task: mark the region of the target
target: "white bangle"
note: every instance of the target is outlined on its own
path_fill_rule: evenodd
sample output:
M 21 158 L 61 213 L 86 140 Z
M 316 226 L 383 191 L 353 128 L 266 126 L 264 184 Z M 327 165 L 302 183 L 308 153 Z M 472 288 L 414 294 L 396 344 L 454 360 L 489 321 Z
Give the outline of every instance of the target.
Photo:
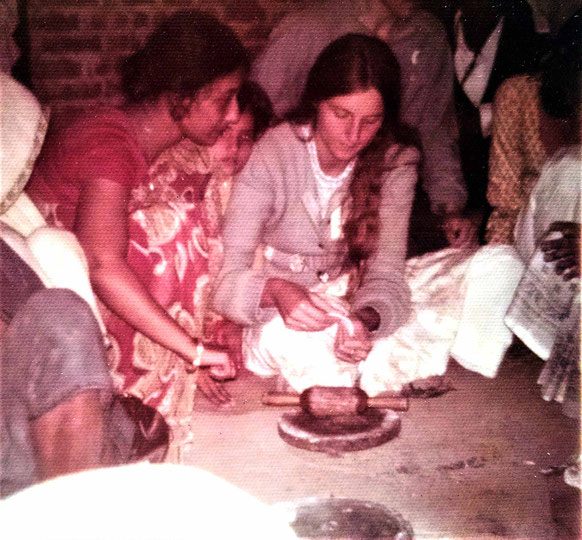
M 196 347 L 196 352 L 193 364 L 194 367 L 199 367 L 201 364 L 202 356 L 205 349 L 204 348 L 203 343 L 199 342 Z

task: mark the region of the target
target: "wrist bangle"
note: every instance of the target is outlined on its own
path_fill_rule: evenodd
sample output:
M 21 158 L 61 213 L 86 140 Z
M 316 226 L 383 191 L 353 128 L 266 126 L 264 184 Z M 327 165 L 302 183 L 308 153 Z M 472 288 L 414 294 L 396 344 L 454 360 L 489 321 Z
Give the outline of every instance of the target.
M 203 353 L 204 351 L 204 347 L 202 343 L 198 342 L 196 349 L 195 357 L 193 363 L 192 363 L 194 367 L 198 367 L 201 366 L 201 362 Z

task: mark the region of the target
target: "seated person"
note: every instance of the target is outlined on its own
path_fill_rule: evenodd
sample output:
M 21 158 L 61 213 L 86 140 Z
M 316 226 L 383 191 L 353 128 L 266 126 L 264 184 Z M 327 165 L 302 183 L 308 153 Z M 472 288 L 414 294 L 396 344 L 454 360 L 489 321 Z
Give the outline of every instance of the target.
M 563 404 L 564 413 L 570 416 L 580 416 L 580 289 L 579 284 L 580 262 L 580 149 L 577 145 L 560 151 L 549 160 L 532 192 L 529 204 L 519 216 L 516 227 L 515 246 L 523 260 L 527 262 L 527 268 L 518 286 L 511 306 L 505 318 L 506 324 L 536 355 L 546 362 L 538 381 L 542 388 L 542 397 L 548 401 L 555 400 Z
M 289 121 L 269 131 L 260 142 L 234 186 L 223 229 L 224 263 L 216 281 L 214 309 L 244 326 L 243 351 L 247 368 L 261 375 L 281 374 L 298 391 L 315 384 L 352 385 L 357 375 L 357 365 L 367 358 L 376 337 L 390 336 L 409 316 L 409 290 L 403 276 L 409 218 L 417 177 L 418 151 L 406 146 L 399 120 L 399 66 L 385 42 L 370 36 L 349 33 L 325 47 L 309 73 L 301 105 Z M 259 245 L 265 245 L 263 269 L 253 270 L 254 254 Z M 346 294 L 351 275 L 360 278 L 349 301 L 333 299 Z M 337 316 L 346 322 L 338 327 Z
M 61 226 L 74 232 L 86 253 L 93 287 L 102 304 L 107 329 L 113 335 L 111 355 L 117 386 L 154 406 L 169 419 L 188 417 L 191 413 L 196 388 L 218 403 L 228 402 L 230 397 L 223 387 L 211 377 L 208 367 L 230 363 L 227 353 L 204 346 L 196 336 L 193 315 L 195 298 L 205 279 L 197 279 L 206 262 L 204 241 L 199 227 L 183 227 L 185 222 L 199 219 L 205 186 L 202 182 L 193 183 L 191 177 L 175 177 L 163 186 L 167 213 L 156 217 L 151 226 L 154 235 L 145 234 L 148 228 L 147 193 L 156 187 L 149 181 L 148 168 L 162 151 L 186 137 L 203 146 L 212 146 L 226 129 L 239 119 L 237 95 L 248 68 L 247 52 L 233 32 L 211 15 L 196 10 L 177 11 L 155 29 L 143 47 L 123 62 L 121 80 L 125 103 L 118 109 L 106 109 L 74 121 L 48 136 L 28 187 L 30 196 L 51 225 Z
M 132 449 L 134 429 L 129 419 L 118 406 L 113 406 L 113 385 L 105 359 L 105 346 L 80 247 L 70 233 L 48 230 L 41 216 L 22 191 L 43 138 L 46 122 L 39 105 L 30 92 L 8 76 L 0 74 L 0 88 L 3 100 L 0 141 L 2 189 L 0 193 L 0 316 L 0 413 L 0 496 L 5 497 L 33 483 L 61 474 L 128 461 Z M 66 282 L 70 289 L 46 287 L 63 287 Z
M 130 455 L 133 433 L 132 425 L 119 409 L 113 407 L 113 385 L 107 366 L 102 335 L 91 309 L 78 295 L 67 289 L 44 289 L 38 277 L 2 242 L 2 287 L 5 292 L 7 272 L 14 272 L 13 277 L 29 277 L 25 293 L 35 290 L 24 303 L 18 299 L 19 308 L 11 314 L 3 293 L 2 312 L 3 316 L 0 399 L 2 407 L 1 432 L 2 460 L 0 466 L 0 495 L 4 497 L 37 482 L 62 474 L 126 462 Z M 16 285 L 13 278 L 9 286 Z
M 579 142 L 579 111 L 581 103 L 580 82 L 580 70 L 582 66 L 579 43 L 579 36 L 582 31 L 582 10 L 578 10 L 562 27 L 552 41 L 549 52 L 543 59 L 540 72 L 536 74 L 515 76 L 505 81 L 495 95 L 493 131 L 489 164 L 489 182 L 487 196 L 492 212 L 487 224 L 486 243 L 513 244 L 513 232 L 519 212 L 526 206 L 530 194 L 538 179 L 544 164 L 559 148 Z
M 450 248 L 404 262 L 406 231 L 416 174 L 415 154 L 399 145 L 394 101 L 382 100 L 388 90 L 393 97 L 398 87 L 396 74 L 379 73 L 391 66 L 389 51 L 381 53 L 378 40 L 350 34 L 329 45 L 319 57 L 309 75 L 301 109 L 293 122 L 280 125 L 264 135 L 235 185 L 225 222 L 224 237 L 225 262 L 217 280 L 214 302 L 216 310 L 244 325 L 243 354 L 247 368 L 262 376 L 280 376 L 297 392 L 314 385 L 350 386 L 358 382 L 369 395 L 402 390 L 406 384 L 445 373 L 450 355 L 466 368 L 493 378 L 513 337 L 503 320 L 523 271 L 524 262 L 512 246 L 497 246 Z M 253 254 L 259 244 L 265 244 L 265 266 L 259 271 L 252 269 Z M 349 134 L 366 119 L 370 128 L 350 143 Z M 392 161 L 370 162 L 372 150 L 394 157 Z M 384 148 L 379 141 L 385 132 L 393 136 Z M 385 56 L 371 65 L 364 64 L 374 54 Z M 362 73 L 371 74 L 368 80 L 357 79 Z M 383 130 L 371 120 L 378 117 Z
M 240 114 L 238 120 L 227 127 L 212 147 L 203 147 L 186 138 L 161 153 L 149 169 L 149 183 L 143 185 L 132 193 L 129 216 L 132 246 L 129 255 L 136 268 L 153 267 L 147 290 L 188 327 L 192 336 L 209 346 L 228 351 L 232 359 L 240 358 L 240 327 L 231 322 L 219 319 L 208 308 L 208 290 L 213 277 L 221 263 L 222 251 L 219 230 L 233 180 L 249 159 L 254 143 L 263 134 L 271 119 L 270 106 L 267 98 L 256 84 L 244 82 L 237 98 Z M 179 369 L 180 361 L 172 354 L 155 345 L 149 338 L 126 325 L 109 325 L 115 343 L 111 357 L 117 376 L 123 376 L 125 390 L 159 409 L 178 431 L 178 422 L 191 416 L 195 389 L 191 385 L 193 375 Z M 224 366 L 211 366 L 210 371 L 212 378 L 223 380 L 234 377 L 240 360 Z M 163 398 L 169 395 L 175 396 L 171 401 Z M 165 376 L 174 370 L 172 379 Z M 189 199 L 192 190 L 198 193 Z M 189 256 L 184 258 L 184 248 Z M 216 394 L 219 401 L 223 394 Z

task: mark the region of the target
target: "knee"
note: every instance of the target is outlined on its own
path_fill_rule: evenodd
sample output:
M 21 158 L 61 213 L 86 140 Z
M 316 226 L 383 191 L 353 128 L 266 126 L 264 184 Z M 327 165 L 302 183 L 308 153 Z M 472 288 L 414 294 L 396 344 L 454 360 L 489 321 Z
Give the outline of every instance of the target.
M 19 318 L 27 324 L 30 328 L 21 330 L 36 340 L 43 340 L 46 347 L 55 347 L 64 352 L 68 351 L 75 356 L 85 357 L 81 355 L 73 354 L 75 351 L 88 351 L 91 355 L 103 356 L 103 338 L 97 321 L 87 302 L 74 292 L 68 289 L 45 289 L 33 295 L 25 305 Z
M 24 306 L 24 310 L 33 312 L 36 320 L 44 326 L 48 325 L 54 328 L 56 332 L 64 331 L 67 335 L 71 329 L 78 328 L 86 328 L 90 331 L 93 327 L 99 332 L 99 328 L 89 304 L 76 293 L 69 289 L 53 288 L 49 288 L 35 293 Z
M 111 385 L 105 354 L 105 350 L 99 326 L 88 304 L 72 291 L 65 289 L 45 289 L 32 295 L 12 320 L 3 339 L 3 366 L 7 361 L 18 370 L 14 375 L 26 385 L 29 407 L 35 417 L 49 409 L 66 397 L 85 388 L 108 389 Z
M 491 245 L 489 246 L 484 246 L 478 250 L 473 257 L 471 264 L 471 272 L 474 273 L 490 275 L 494 277 L 504 273 L 517 273 L 521 274 L 524 268 L 524 264 L 519 255 L 513 246 L 505 245 Z

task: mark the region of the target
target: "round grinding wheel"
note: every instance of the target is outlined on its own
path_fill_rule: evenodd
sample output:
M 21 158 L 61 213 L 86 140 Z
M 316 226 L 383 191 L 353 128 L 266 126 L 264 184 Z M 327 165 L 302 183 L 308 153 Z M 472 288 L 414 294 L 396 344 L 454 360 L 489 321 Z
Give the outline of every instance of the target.
M 292 413 L 283 414 L 278 423 L 278 431 L 281 438 L 291 445 L 303 449 L 331 453 L 356 451 L 376 447 L 392 439 L 398 435 L 401 423 L 399 415 L 395 412 L 390 410 L 384 412 L 376 409 L 367 409 L 364 413 L 340 416 L 316 417 L 306 412 Z

